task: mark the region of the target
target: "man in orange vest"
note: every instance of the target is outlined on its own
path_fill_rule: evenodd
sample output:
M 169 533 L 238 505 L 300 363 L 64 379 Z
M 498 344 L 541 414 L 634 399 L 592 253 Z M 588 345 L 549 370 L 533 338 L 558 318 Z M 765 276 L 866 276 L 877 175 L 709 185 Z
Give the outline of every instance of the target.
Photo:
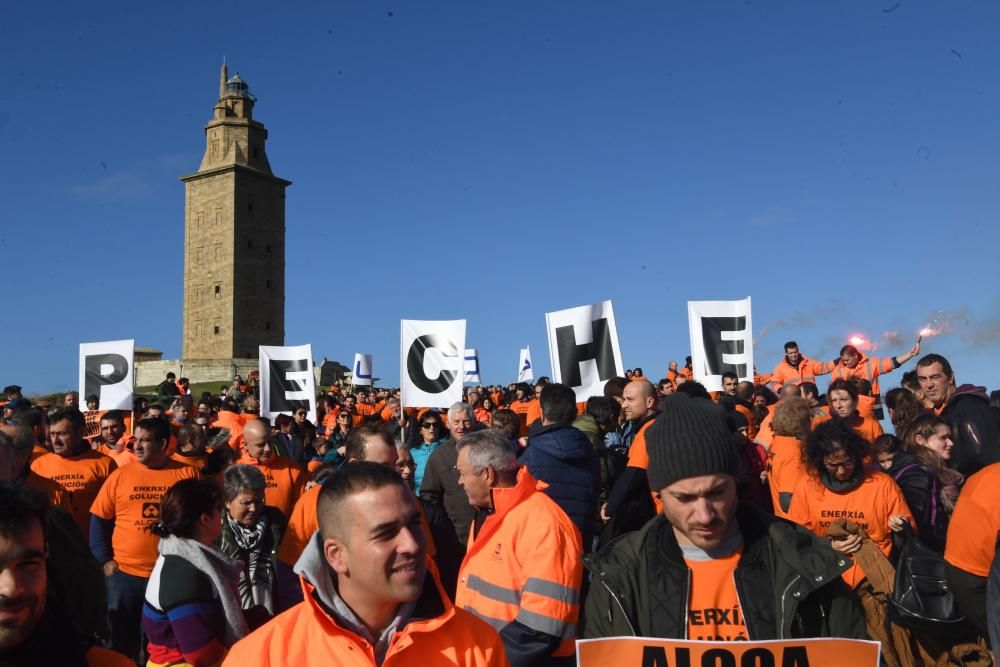
M 323 485 L 316 503 L 319 527 L 295 565 L 305 593 L 304 600 L 234 645 L 223 664 L 227 666 L 310 667 L 330 664 L 391 667 L 410 665 L 479 667 L 500 667 L 508 665 L 500 638 L 487 624 L 450 602 L 426 556 L 427 545 L 416 500 L 398 473 L 386 466 L 371 462 L 358 462 L 339 469 Z
M 768 380 L 768 384 L 776 391 L 789 382 L 800 384 L 804 382 L 815 382 L 816 376 L 828 374 L 833 371 L 834 366 L 833 362 L 822 362 L 809 359 L 800 353 L 797 341 L 787 341 L 784 346 L 785 356 L 774 369 Z
M 516 665 L 573 665 L 574 643 L 579 613 L 583 550 L 580 531 L 554 501 L 543 492 L 545 485 L 534 478 L 525 467 L 519 465 L 507 439 L 497 431 L 485 430 L 468 434 L 460 440 L 457 466 L 459 480 L 477 514 L 460 572 L 455 605 L 473 612 L 499 632 L 509 659 Z

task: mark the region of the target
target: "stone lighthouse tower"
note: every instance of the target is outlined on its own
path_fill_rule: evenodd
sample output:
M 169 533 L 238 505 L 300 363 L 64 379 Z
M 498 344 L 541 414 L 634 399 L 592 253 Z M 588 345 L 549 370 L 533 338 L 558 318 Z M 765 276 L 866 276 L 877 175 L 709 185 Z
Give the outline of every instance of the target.
M 181 177 L 185 185 L 185 234 L 184 257 L 183 360 L 225 360 L 257 358 L 259 345 L 284 345 L 285 245 L 285 189 L 291 182 L 274 176 L 265 153 L 267 129 L 252 117 L 256 99 L 238 73 L 231 78 L 223 64 L 219 84 L 219 98 L 213 110 L 213 117 L 205 127 L 206 149 L 198 171 Z

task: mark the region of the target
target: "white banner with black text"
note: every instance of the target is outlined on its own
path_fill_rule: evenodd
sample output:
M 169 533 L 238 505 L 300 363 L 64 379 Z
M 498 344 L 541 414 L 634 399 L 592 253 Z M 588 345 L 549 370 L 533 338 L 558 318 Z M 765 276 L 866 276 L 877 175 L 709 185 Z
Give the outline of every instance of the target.
M 577 402 L 582 402 L 593 396 L 601 396 L 606 382 L 613 377 L 623 375 L 624 371 L 612 302 L 608 300 L 594 304 L 568 309 L 545 314 L 553 379 L 574 389 Z
M 296 409 L 304 408 L 308 410 L 308 418 L 312 423 L 316 423 L 316 388 L 311 349 L 311 344 L 295 346 L 259 346 L 260 381 L 259 386 L 260 414 L 273 421 L 279 414 L 292 415 Z
M 355 353 L 352 377 L 353 375 L 352 385 L 371 386 L 373 383 L 373 354 Z
M 753 381 L 753 356 L 751 306 L 751 297 L 737 301 L 688 301 L 689 327 L 694 379 L 702 384 L 710 391 L 722 391 L 722 375 L 727 372 L 734 372 L 741 381 Z
M 80 405 L 84 406 L 87 398 L 94 395 L 98 396 L 98 410 L 133 410 L 134 376 L 134 340 L 111 341 L 80 344 L 79 389 Z
M 466 324 L 466 320 L 438 321 L 401 320 L 400 379 L 402 407 L 427 407 L 448 408 L 462 399 Z

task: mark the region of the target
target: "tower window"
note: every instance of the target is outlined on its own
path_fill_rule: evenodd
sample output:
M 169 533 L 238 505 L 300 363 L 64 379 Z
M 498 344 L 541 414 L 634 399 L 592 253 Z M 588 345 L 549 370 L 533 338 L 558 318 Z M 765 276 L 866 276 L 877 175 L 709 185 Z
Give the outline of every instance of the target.
M 214 326 L 214 334 L 216 335 L 220 334 L 220 327 L 218 326 Z
M 221 296 L 221 286 L 219 285 L 215 285 L 214 288 L 214 293 L 217 299 Z

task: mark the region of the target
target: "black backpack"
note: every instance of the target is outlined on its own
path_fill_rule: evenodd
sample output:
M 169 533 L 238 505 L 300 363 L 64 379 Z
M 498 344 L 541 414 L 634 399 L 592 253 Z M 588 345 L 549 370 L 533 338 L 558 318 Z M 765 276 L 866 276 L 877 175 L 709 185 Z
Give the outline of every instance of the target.
M 961 634 L 967 630 L 966 618 L 961 612 L 946 580 L 946 562 L 942 556 L 927 547 L 918 539 L 910 525 L 906 522 L 903 534 L 904 543 L 899 553 L 893 591 L 888 600 L 888 616 L 891 622 L 914 631 L 941 636 L 952 636 Z

